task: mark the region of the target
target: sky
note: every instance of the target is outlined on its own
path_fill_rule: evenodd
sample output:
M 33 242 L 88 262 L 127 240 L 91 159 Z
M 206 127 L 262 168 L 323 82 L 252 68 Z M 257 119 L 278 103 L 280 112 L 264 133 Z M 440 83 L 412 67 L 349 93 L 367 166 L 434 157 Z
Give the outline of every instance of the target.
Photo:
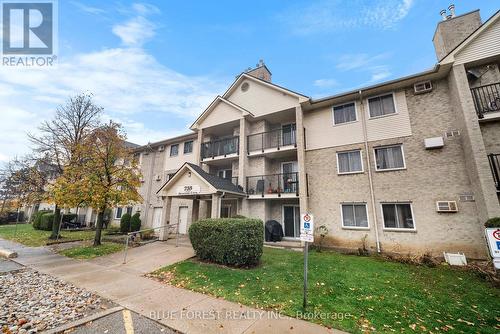
M 64 104 L 69 97 L 85 92 L 93 94 L 96 103 L 104 107 L 104 119 L 112 119 L 124 125 L 129 141 L 145 144 L 188 132 L 191 124 L 218 94 L 222 94 L 239 73 L 263 59 L 273 75 L 273 82 L 313 98 L 322 97 L 424 71 L 434 66 L 436 62 L 432 39 L 436 25 L 440 20 L 439 10 L 449 7 L 450 1 L 416 0 L 339 0 L 299 1 L 271 0 L 236 1 L 232 0 L 205 1 L 199 0 L 134 2 L 130 1 L 106 1 L 58 0 L 58 67 L 50 69 L 23 69 L 0 66 L 0 163 L 30 151 L 27 133 L 36 133 L 40 122 L 52 117 L 58 105 Z M 483 22 L 499 9 L 497 1 L 478 0 L 456 2 L 456 15 L 480 8 Z

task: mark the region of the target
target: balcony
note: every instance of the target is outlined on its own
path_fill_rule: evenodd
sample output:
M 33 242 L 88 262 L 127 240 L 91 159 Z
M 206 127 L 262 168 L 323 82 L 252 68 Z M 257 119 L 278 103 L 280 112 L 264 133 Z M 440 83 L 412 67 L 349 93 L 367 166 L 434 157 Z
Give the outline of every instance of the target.
M 203 162 L 208 162 L 214 160 L 220 160 L 230 158 L 237 158 L 239 153 L 239 137 L 235 136 L 236 137 L 225 138 L 203 143 L 201 145 L 201 158 Z
M 246 184 L 247 194 L 249 199 L 275 198 L 275 199 L 284 198 L 295 198 L 299 196 L 299 181 L 298 172 L 294 172 L 290 173 L 285 173 L 265 175 L 247 177 Z
M 500 154 L 490 154 L 489 153 L 488 158 L 493 176 L 497 192 L 500 192 Z
M 479 119 L 484 119 L 493 113 L 500 112 L 500 83 L 496 83 L 492 84 L 486 85 L 480 87 L 472 88 L 471 91 L 474 101 L 476 112 Z
M 295 150 L 297 146 L 296 139 L 296 129 L 295 124 L 289 124 L 278 129 L 270 131 L 249 135 L 247 143 L 247 152 L 249 156 L 253 156 L 284 151 Z

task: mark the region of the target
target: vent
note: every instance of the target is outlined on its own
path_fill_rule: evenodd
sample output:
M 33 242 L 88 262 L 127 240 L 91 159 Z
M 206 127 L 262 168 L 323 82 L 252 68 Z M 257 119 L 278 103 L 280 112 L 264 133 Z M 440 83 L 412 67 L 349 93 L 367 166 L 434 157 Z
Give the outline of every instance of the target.
M 436 208 L 437 212 L 458 212 L 458 209 L 456 201 L 437 201 L 436 204 Z
M 445 133 L 445 137 L 448 138 L 455 137 L 459 137 L 460 135 L 460 131 L 458 130 L 450 130 Z
M 414 84 L 414 90 L 415 94 L 421 94 L 429 92 L 433 89 L 431 81 L 422 81 L 424 82 L 419 82 Z
M 155 176 L 155 180 L 157 181 L 161 181 L 161 176 L 162 175 L 158 174 Z
M 165 146 L 164 145 L 160 145 L 162 146 L 159 146 L 158 150 L 159 152 L 163 152 L 165 150 Z
M 474 202 L 475 200 L 474 195 L 472 194 L 460 194 L 459 197 L 459 201 L 462 202 Z

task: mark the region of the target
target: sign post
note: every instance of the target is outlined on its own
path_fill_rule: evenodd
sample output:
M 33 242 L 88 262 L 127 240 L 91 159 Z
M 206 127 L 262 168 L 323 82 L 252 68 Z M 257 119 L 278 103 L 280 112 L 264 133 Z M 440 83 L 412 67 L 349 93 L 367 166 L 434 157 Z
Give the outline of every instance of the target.
M 305 311 L 307 304 L 307 298 L 308 276 L 308 250 L 309 242 L 314 242 L 314 222 L 313 215 L 309 213 L 301 214 L 300 236 L 300 240 L 305 242 L 304 249 L 304 275 L 303 308 Z
M 490 254 L 493 260 L 493 262 L 495 269 L 500 269 L 500 228 L 487 228 L 485 231 L 486 236 L 490 252 Z

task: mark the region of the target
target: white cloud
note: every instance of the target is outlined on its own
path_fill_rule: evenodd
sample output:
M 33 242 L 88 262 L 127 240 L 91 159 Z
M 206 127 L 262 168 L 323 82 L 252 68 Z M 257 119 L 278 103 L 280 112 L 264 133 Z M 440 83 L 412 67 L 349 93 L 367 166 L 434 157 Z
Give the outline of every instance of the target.
M 155 30 L 157 29 L 157 25 L 148 19 L 147 16 L 153 14 L 159 14 L 160 12 L 158 8 L 152 5 L 143 3 L 134 3 L 132 6 L 132 11 L 133 17 L 125 22 L 113 26 L 112 32 L 120 38 L 123 45 L 131 47 L 139 47 L 141 46 L 155 36 Z
M 338 85 L 339 84 L 337 80 L 333 79 L 318 79 L 314 81 L 313 85 L 320 88 L 330 88 Z
M 371 67 L 368 69 L 371 73 L 371 77 L 369 83 L 373 83 L 381 81 L 391 76 L 392 74 L 388 68 L 388 67 L 383 65 L 381 66 L 375 66 Z
M 347 2 L 339 0 L 322 0 L 314 3 L 305 8 L 294 8 L 277 17 L 283 22 L 289 26 L 294 33 L 301 35 L 306 35 L 320 33 L 330 33 L 341 30 L 365 27 L 370 27 L 382 29 L 389 29 L 393 27 L 407 16 L 413 4 L 414 0 L 378 0 L 374 1 L 358 0 L 354 0 Z
M 358 54 L 345 54 L 338 57 L 337 61 L 336 68 L 343 71 L 347 71 L 361 68 L 369 66 L 379 61 L 387 59 L 391 55 L 387 53 L 383 53 L 372 56 L 368 55 L 370 54 L 362 53 Z
M 99 15 L 103 14 L 106 12 L 103 9 L 87 5 L 80 2 L 74 1 L 71 2 L 71 3 L 82 11 L 88 13 L 88 14 Z
M 204 76 L 186 76 L 158 62 L 156 58 L 140 47 L 107 48 L 99 51 L 77 54 L 68 58 L 61 57 L 57 68 L 45 69 L 32 68 L 28 69 L 0 67 L 0 102 L 2 117 L 0 124 L 0 132 L 2 136 L 0 143 L 0 160 L 25 153 L 29 150 L 29 142 L 25 133 L 35 131 L 42 120 L 51 118 L 57 106 L 65 102 L 69 97 L 82 92 L 92 92 L 96 103 L 103 106 L 107 116 L 123 123 L 130 141 L 142 144 L 187 132 L 184 125 L 201 113 L 216 95 L 222 92 L 230 78 L 220 78 L 216 81 Z

